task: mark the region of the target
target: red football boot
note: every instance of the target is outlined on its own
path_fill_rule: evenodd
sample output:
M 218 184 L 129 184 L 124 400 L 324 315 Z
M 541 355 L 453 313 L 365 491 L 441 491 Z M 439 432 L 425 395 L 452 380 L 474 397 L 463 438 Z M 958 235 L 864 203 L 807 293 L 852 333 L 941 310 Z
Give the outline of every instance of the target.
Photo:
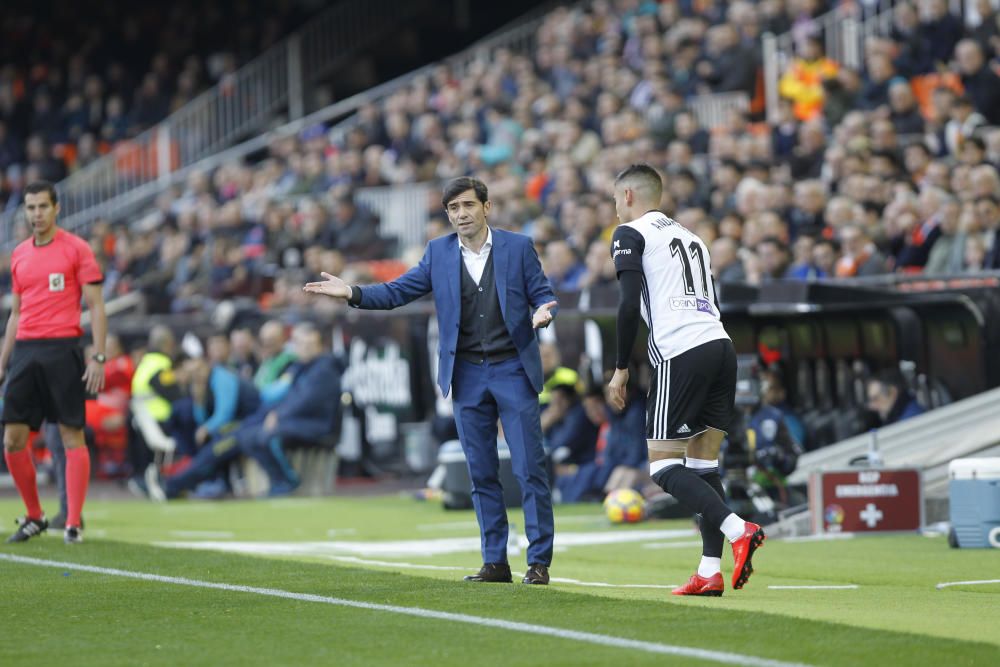
M 741 589 L 746 583 L 753 571 L 751 560 L 753 554 L 764 542 L 766 536 L 761 526 L 750 522 L 746 522 L 743 536 L 732 544 L 734 559 L 734 569 L 732 579 L 732 588 Z
M 674 589 L 671 595 L 681 595 L 710 596 L 717 597 L 722 596 L 724 589 L 724 584 L 721 573 L 717 573 L 708 578 L 704 578 L 696 574 L 692 575 L 687 583 Z

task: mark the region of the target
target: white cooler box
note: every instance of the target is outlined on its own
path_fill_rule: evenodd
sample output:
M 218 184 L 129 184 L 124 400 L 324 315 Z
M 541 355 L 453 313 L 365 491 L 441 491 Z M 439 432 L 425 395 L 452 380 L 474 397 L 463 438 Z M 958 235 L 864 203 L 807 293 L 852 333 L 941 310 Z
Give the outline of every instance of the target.
M 989 547 L 1000 548 L 1000 457 L 992 458 L 970 458 L 953 460 L 949 465 L 950 518 L 952 529 L 950 540 L 953 546 L 964 548 L 982 548 Z

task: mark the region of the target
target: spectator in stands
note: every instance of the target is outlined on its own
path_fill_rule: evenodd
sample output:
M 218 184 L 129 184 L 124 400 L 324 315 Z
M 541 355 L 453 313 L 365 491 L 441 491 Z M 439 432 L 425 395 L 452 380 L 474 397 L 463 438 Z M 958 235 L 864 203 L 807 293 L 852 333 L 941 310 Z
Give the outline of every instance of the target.
M 872 241 L 863 227 L 856 224 L 849 224 L 839 228 L 839 239 L 842 249 L 842 254 L 836 265 L 836 276 L 841 278 L 848 277 L 863 277 L 883 274 L 887 272 L 886 259 Z
M 937 274 L 950 274 L 957 273 L 962 269 L 966 244 L 966 235 L 960 232 L 960 216 L 957 210 L 948 212 L 941 216 L 940 223 L 941 235 L 931 249 L 926 266 L 924 268 L 924 273 L 932 275 Z M 949 201 L 957 208 L 958 201 L 953 199 Z
M 595 459 L 597 438 L 599 426 L 589 419 L 575 387 L 570 385 L 559 384 L 551 390 L 549 404 L 541 415 L 541 423 L 546 448 L 556 466 L 578 465 L 591 462 Z
M 980 20 L 979 24 L 969 32 L 969 37 L 978 42 L 984 53 L 994 51 L 1000 39 L 1000 15 L 991 0 L 976 0 L 975 8 Z
M 866 76 L 857 102 L 862 110 L 872 111 L 887 105 L 889 101 L 889 87 L 897 73 L 889 56 L 879 53 L 869 55 L 866 65 Z
M 895 79 L 889 87 L 889 96 L 890 118 L 897 134 L 907 135 L 912 134 L 924 134 L 924 119 L 919 110 L 909 82 L 902 79 Z
M 956 97 L 952 94 L 952 103 L 950 107 L 949 120 L 944 126 L 943 133 L 944 143 L 949 155 L 957 157 L 960 153 L 964 142 L 975 135 L 976 131 L 987 124 L 986 118 L 975 110 L 971 99 L 967 96 Z
M 821 238 L 816 243 L 813 249 L 813 261 L 817 271 L 821 275 L 830 276 L 834 275 L 839 253 L 838 247 L 835 241 Z
M 295 360 L 294 353 L 288 348 L 284 325 L 279 320 L 269 320 L 262 325 L 259 332 L 258 348 L 257 352 L 259 365 L 254 376 L 254 383 L 259 390 L 263 390 L 278 380 Z
M 957 64 L 966 93 L 972 101 L 977 111 L 984 116 L 991 125 L 1000 125 L 1000 76 L 991 67 L 985 58 L 983 50 L 979 43 L 970 39 L 960 41 L 955 51 Z
M 957 44 L 964 34 L 964 29 L 960 20 L 950 13 L 946 0 L 923 0 L 920 4 L 920 34 L 928 48 L 928 54 L 933 66 L 944 66 L 949 62 Z
M 866 391 L 868 408 L 876 414 L 882 426 L 892 424 L 922 414 L 925 410 L 910 392 L 902 375 L 897 371 L 890 370 L 882 372 L 868 381 Z
M 172 403 L 169 431 L 177 445 L 177 452 L 182 456 L 194 458 L 200 449 L 238 427 L 240 421 L 254 413 L 260 404 L 260 397 L 255 387 L 247 380 L 240 378 L 234 370 L 204 357 L 196 357 L 184 361 L 177 375 L 183 386 L 184 395 Z M 195 496 L 202 498 L 221 498 L 228 492 L 228 483 L 222 469 L 216 469 L 214 479 L 207 480 L 196 491 Z
M 802 121 L 808 121 L 817 118 L 822 113 L 824 97 L 824 81 L 832 79 L 837 75 L 838 67 L 836 63 L 825 56 L 821 39 L 817 37 L 810 37 L 801 42 L 801 51 L 798 58 L 794 59 L 788 70 L 784 73 L 779 83 L 779 93 L 784 97 L 793 101 L 795 117 Z
M 982 239 L 985 253 L 982 268 L 994 270 L 1000 269 L 1000 197 L 986 195 L 978 198 L 975 202 L 975 212 L 979 227 L 982 231 Z
M 769 235 L 756 245 L 755 251 L 760 263 L 761 281 L 766 282 L 784 278 L 788 269 L 790 262 L 788 246 L 779 239 Z
M 738 254 L 739 248 L 738 242 L 728 236 L 721 236 L 711 243 L 712 270 L 715 280 L 720 284 L 732 282 L 744 282 L 746 278 L 745 270 Z
M 792 247 L 792 263 L 786 273 L 786 278 L 795 280 L 812 281 L 827 277 L 815 263 L 814 255 L 816 240 L 813 236 L 802 235 L 797 238 Z
M 586 272 L 586 268 L 574 251 L 567 242 L 560 240 L 550 242 L 546 245 L 543 265 L 546 276 L 550 281 L 554 289 L 558 291 L 577 291 L 581 280 Z

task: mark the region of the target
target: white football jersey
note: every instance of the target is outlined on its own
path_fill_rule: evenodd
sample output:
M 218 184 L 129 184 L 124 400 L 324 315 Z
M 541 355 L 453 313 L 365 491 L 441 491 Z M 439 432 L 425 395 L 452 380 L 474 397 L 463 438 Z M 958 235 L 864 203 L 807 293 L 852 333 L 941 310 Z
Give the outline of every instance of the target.
M 648 354 L 653 367 L 688 350 L 713 340 L 729 338 L 721 322 L 708 249 L 699 237 L 659 211 L 651 211 L 631 222 L 622 224 L 613 232 L 612 255 L 617 271 L 636 270 L 642 272 L 642 316 L 649 330 Z

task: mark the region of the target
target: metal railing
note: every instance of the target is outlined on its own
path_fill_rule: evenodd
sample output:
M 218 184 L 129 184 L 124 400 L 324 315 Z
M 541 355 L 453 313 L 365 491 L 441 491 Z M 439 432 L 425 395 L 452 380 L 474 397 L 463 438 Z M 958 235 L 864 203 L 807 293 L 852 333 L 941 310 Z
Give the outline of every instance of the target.
M 781 76 L 787 70 L 796 54 L 796 47 L 808 37 L 819 36 L 823 41 L 826 55 L 840 66 L 860 70 L 863 64 L 865 41 L 873 37 L 889 35 L 892 29 L 894 8 L 906 0 L 876 0 L 868 3 L 841 4 L 835 9 L 781 35 L 766 33 L 762 39 L 764 86 L 767 120 L 772 123 L 779 122 L 779 98 L 778 87 Z
M 700 126 L 710 130 L 726 124 L 728 113 L 733 109 L 744 111 L 748 110 L 750 106 L 750 99 L 748 93 L 741 91 L 697 95 L 687 100 L 686 104 L 698 120 Z
M 58 184 L 65 224 L 73 220 L 88 220 L 112 214 L 116 207 L 160 190 L 176 181 L 172 175 L 258 132 L 287 106 L 290 119 L 301 118 L 305 111 L 308 85 L 337 67 L 360 48 L 384 36 L 431 3 L 432 0 L 345 0 L 314 18 L 301 29 L 234 72 L 224 75 L 217 85 L 199 95 L 157 125 L 128 140 L 119 142 L 111 151 Z M 19 235 L 13 228 L 18 209 L 0 217 L 0 238 L 6 246 Z

